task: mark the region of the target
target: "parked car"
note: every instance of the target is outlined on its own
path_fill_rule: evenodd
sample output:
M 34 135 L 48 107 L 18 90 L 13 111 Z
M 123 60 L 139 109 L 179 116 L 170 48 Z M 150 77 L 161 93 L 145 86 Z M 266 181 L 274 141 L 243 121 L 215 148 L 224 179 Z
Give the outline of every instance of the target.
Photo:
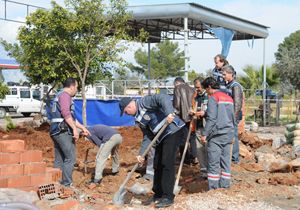
M 0 100 L 0 118 L 4 118 L 5 117 L 7 113 L 21 113 L 24 117 L 28 117 L 33 113 L 40 113 L 41 111 L 41 93 L 40 89 L 36 88 L 32 88 L 27 86 L 8 86 L 10 91 L 9 90 L 9 94 L 6 95 L 4 99 Z

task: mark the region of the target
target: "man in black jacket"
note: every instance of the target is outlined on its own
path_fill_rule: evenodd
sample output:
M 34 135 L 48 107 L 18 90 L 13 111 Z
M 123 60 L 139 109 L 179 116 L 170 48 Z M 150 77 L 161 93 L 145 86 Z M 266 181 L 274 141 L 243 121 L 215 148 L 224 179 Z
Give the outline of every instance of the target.
M 232 151 L 232 162 L 238 164 L 239 162 L 239 147 L 238 130 L 238 126 L 239 122 L 242 118 L 242 114 L 243 94 L 243 89 L 241 85 L 234 79 L 235 75 L 235 71 L 233 67 L 231 65 L 227 65 L 222 68 L 224 80 L 226 81 L 226 87 L 230 96 L 233 98 L 234 104 L 234 108 L 235 122 L 234 133 L 235 139 Z
M 186 126 L 184 130 L 185 134 L 186 137 L 182 139 L 181 143 L 180 144 L 180 152 L 182 155 L 183 151 L 185 142 L 188 132 L 192 118 L 191 111 L 192 113 L 192 103 L 194 96 L 194 89 L 187 84 L 181 77 L 177 77 L 174 81 L 174 86 L 173 105 L 175 109 L 175 113 L 186 123 Z M 196 164 L 198 163 L 197 156 L 197 152 L 196 139 L 195 132 L 193 132 L 189 140 L 190 144 L 190 150 L 187 151 L 185 159 L 185 163 L 191 164 L 190 163 Z

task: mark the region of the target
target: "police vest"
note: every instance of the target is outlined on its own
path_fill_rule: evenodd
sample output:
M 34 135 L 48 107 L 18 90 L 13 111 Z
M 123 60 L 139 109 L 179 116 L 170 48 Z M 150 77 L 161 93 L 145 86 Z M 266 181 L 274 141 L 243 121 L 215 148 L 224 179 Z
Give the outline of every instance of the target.
M 163 112 L 155 110 L 156 111 L 148 110 L 145 108 L 137 101 L 138 110 L 138 114 L 135 117 L 135 121 L 140 124 L 143 128 L 150 129 L 151 132 L 155 135 L 163 126 L 166 122 L 166 117 L 167 117 Z M 185 123 L 177 116 L 176 115 L 172 123 L 174 125 L 169 125 L 161 135 L 156 144 L 158 144 L 168 135 L 174 133 L 184 126 L 185 126 Z
M 233 96 L 232 89 L 233 87 L 238 86 L 242 89 L 243 92 L 243 89 L 241 85 L 236 81 L 234 81 L 230 83 L 226 86 L 227 90 L 226 93 L 230 96 L 232 97 Z
M 50 112 L 51 119 L 50 130 L 50 136 L 56 135 L 63 132 L 67 132 L 70 134 L 72 134 L 73 133 L 71 128 L 65 121 L 61 113 L 61 109 L 60 105 L 58 101 L 59 97 L 63 92 L 64 91 L 62 91 L 58 93 L 53 101 L 53 103 Z M 73 101 L 72 102 L 70 107 L 72 118 L 75 119 L 75 111 Z

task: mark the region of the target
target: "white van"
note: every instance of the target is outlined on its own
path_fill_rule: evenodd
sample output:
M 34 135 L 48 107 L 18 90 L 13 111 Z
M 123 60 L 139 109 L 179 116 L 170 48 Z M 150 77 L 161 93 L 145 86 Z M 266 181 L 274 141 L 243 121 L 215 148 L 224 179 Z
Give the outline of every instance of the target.
M 0 100 L 0 118 L 3 118 L 7 115 L 5 114 L 10 112 L 19 113 L 23 114 L 23 116 L 28 117 L 33 113 L 40 113 L 41 109 L 41 91 L 37 88 L 32 88 L 25 86 L 8 86 L 10 91 L 9 94 L 6 95 L 4 99 Z

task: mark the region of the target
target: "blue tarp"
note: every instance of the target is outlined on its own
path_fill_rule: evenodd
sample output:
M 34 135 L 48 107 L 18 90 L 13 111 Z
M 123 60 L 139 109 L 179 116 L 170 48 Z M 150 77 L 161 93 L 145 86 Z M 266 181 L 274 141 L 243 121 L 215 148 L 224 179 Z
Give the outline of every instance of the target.
M 89 126 L 97 124 L 102 124 L 110 126 L 132 126 L 136 123 L 135 122 L 133 117 L 126 115 L 121 116 L 120 118 L 119 100 L 103 100 L 87 99 L 87 125 Z M 76 99 L 74 100 L 75 106 L 75 114 L 78 121 L 82 123 L 82 100 L 80 99 Z

